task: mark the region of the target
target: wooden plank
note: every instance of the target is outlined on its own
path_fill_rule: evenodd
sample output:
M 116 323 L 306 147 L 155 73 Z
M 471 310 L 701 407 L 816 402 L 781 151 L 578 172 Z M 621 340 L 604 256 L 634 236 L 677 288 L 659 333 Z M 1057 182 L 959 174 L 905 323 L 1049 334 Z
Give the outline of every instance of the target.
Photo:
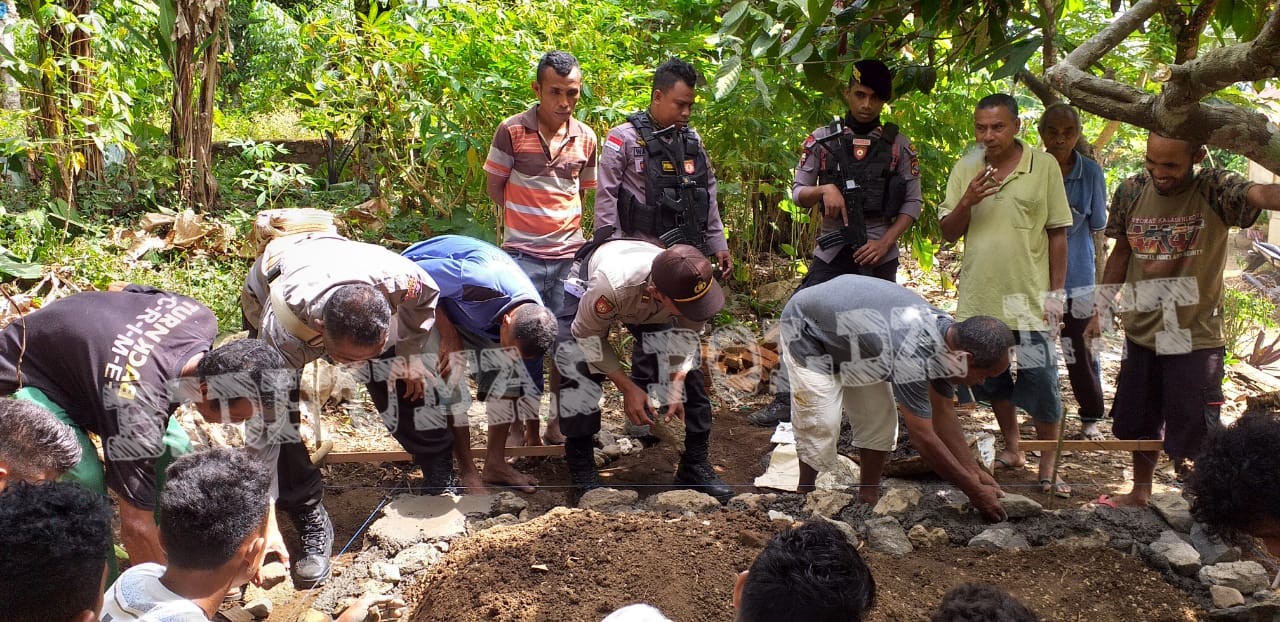
M 1062 440 L 1062 447 L 1064 451 L 1161 451 L 1164 443 L 1160 440 L 1128 440 L 1106 439 L 1097 441 L 1091 440 Z M 1057 440 L 1019 440 L 1019 448 L 1024 451 L 1054 451 L 1058 444 Z
M 1230 367 L 1230 372 L 1241 376 L 1250 382 L 1258 385 L 1262 392 L 1271 392 L 1280 391 L 1280 379 L 1253 366 L 1245 362 L 1241 361 Z
M 353 452 L 330 452 L 325 458 L 325 462 L 331 464 L 340 463 L 397 462 L 408 462 L 412 460 L 412 456 L 408 453 L 403 451 L 357 451 Z M 545 446 L 513 447 L 506 448 L 506 456 L 511 457 L 556 456 L 564 456 L 564 445 L 559 445 Z M 479 455 L 485 451 L 485 447 L 475 447 L 471 449 Z

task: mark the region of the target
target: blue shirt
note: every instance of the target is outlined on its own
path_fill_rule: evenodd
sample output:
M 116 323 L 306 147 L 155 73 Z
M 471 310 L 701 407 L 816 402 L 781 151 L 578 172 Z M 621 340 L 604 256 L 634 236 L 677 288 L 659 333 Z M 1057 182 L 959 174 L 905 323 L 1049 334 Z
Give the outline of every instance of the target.
M 441 235 L 418 243 L 405 250 L 402 255 L 416 263 L 434 279 L 440 291 L 438 304 L 457 328 L 499 342 L 499 332 L 504 314 L 521 304 L 531 302 L 541 305 L 542 301 L 531 280 L 507 253 L 494 245 L 474 238 L 456 235 Z
M 1095 161 L 1076 152 L 1074 165 L 1070 173 L 1064 176 L 1065 189 L 1073 220 L 1068 232 L 1068 259 L 1065 285 L 1068 296 L 1073 298 L 1091 296 L 1096 274 L 1095 251 L 1092 232 L 1104 230 L 1107 221 L 1106 190 L 1105 176 L 1101 168 Z

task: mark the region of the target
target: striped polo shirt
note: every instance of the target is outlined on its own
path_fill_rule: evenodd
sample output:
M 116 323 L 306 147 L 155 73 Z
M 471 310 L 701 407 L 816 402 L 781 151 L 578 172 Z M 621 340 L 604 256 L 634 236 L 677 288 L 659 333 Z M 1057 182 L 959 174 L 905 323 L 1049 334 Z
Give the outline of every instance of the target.
M 597 137 L 590 128 L 576 119 L 570 119 L 567 141 L 553 159 L 538 130 L 536 105 L 528 110 L 505 120 L 496 132 L 483 168 L 487 173 L 506 178 L 504 216 L 506 233 L 502 248 L 546 259 L 568 259 L 585 243 L 582 233 L 582 207 L 579 191 L 596 187 Z

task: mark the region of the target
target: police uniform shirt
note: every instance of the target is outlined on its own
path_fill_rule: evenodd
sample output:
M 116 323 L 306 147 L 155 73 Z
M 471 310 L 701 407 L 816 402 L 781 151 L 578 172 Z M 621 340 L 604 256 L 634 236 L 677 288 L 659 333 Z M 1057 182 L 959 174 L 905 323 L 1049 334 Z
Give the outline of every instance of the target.
M 638 144 L 638 130 L 628 121 L 611 129 L 603 145 L 599 164 L 594 209 L 594 227 L 596 231 L 612 224 L 617 230 L 616 236 L 624 235 L 619 226 L 618 203 L 624 190 L 636 197 L 646 197 L 645 173 L 644 169 L 647 156 L 646 148 Z M 708 180 L 709 208 L 707 220 L 707 247 L 713 253 L 729 250 L 717 201 L 717 185 L 715 175 L 701 139 L 691 127 L 687 130 L 697 141 L 699 151 L 708 163 Z M 658 238 L 646 232 L 625 232 L 627 236 L 641 238 L 660 245 Z M 671 137 L 660 140 L 675 140 Z
M 279 286 L 286 306 L 302 324 L 310 326 L 313 319 L 320 318 L 330 295 L 339 287 L 356 284 L 370 285 L 386 295 L 393 314 L 388 343 L 394 343 L 397 356 L 412 356 L 426 352 L 429 333 L 433 327 L 439 288 L 428 274 L 412 261 L 382 247 L 350 240 L 326 232 L 285 237 L 273 241 L 252 268 L 242 295 L 242 309 L 252 325 L 252 310 L 260 311 L 260 319 L 256 325 L 262 338 L 279 350 L 291 366 L 298 368 L 326 354 L 318 339 L 305 340 L 289 332 L 285 322 L 277 317 L 269 299 L 271 288 Z M 273 280 L 267 280 L 268 265 L 279 268 L 279 275 Z
M 674 327 L 700 332 L 705 324 L 673 316 L 660 301 L 650 296 L 647 289 L 653 260 L 664 249 L 644 241 L 621 240 L 602 245 L 592 256 L 589 265 L 587 284 L 571 326 L 571 335 L 577 339 L 597 337 L 601 340 L 601 361 L 592 363 L 592 367 L 605 374 L 620 370 L 621 364 L 616 353 L 607 343 L 608 334 L 616 322 L 628 325 L 674 324 Z M 685 357 L 678 365 L 681 371 L 689 371 L 694 361 L 694 357 Z
M 922 209 L 919 163 L 917 153 L 909 139 L 898 133 L 893 146 L 897 152 L 896 173 L 907 181 L 904 203 L 897 213 L 909 215 L 913 220 L 918 220 Z M 792 200 L 799 205 L 800 190 L 818 185 L 819 172 L 825 169 L 829 155 L 820 147 L 815 147 L 817 141 L 830 136 L 832 132 L 830 125 L 815 129 L 806 139 L 801 157 L 795 171 Z M 894 219 L 868 216 L 865 220 L 868 239 L 881 239 Z M 814 256 L 828 263 L 833 262 L 845 247 L 838 246 L 826 249 L 815 247 Z M 844 225 L 838 217 L 827 217 L 824 213 L 819 236 L 837 230 Z M 880 263 L 886 263 L 900 257 L 896 243 L 882 259 Z M 882 127 L 872 131 L 877 141 Z M 844 131 L 852 136 L 852 130 L 844 125 Z M 855 144 L 854 158 L 857 158 L 859 145 Z

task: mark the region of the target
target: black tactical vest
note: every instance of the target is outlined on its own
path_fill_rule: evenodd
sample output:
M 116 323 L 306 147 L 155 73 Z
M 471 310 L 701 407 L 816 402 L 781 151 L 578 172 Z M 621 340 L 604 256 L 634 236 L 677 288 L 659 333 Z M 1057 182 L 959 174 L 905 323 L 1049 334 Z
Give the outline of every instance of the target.
M 628 120 L 638 131 L 638 146 L 644 150 L 645 193 L 643 200 L 624 190 L 618 201 L 619 222 L 624 236 L 636 231 L 658 237 L 666 247 L 679 243 L 691 244 L 707 253 L 706 232 L 710 206 L 709 184 L 710 168 L 699 141 L 689 129 L 672 127 L 655 132 L 651 118 L 646 110 L 629 115 Z M 669 144 L 664 137 L 669 133 L 674 136 Z
M 828 152 L 819 171 L 819 184 L 834 184 L 841 188 L 845 188 L 845 181 L 852 178 L 861 191 L 861 206 L 865 214 L 878 218 L 894 218 L 905 201 L 905 180 L 896 174 L 897 155 L 894 145 L 899 130 L 895 124 L 887 124 L 865 136 L 845 131 L 842 121 L 835 121 L 829 128 L 841 137 L 828 143 Z

